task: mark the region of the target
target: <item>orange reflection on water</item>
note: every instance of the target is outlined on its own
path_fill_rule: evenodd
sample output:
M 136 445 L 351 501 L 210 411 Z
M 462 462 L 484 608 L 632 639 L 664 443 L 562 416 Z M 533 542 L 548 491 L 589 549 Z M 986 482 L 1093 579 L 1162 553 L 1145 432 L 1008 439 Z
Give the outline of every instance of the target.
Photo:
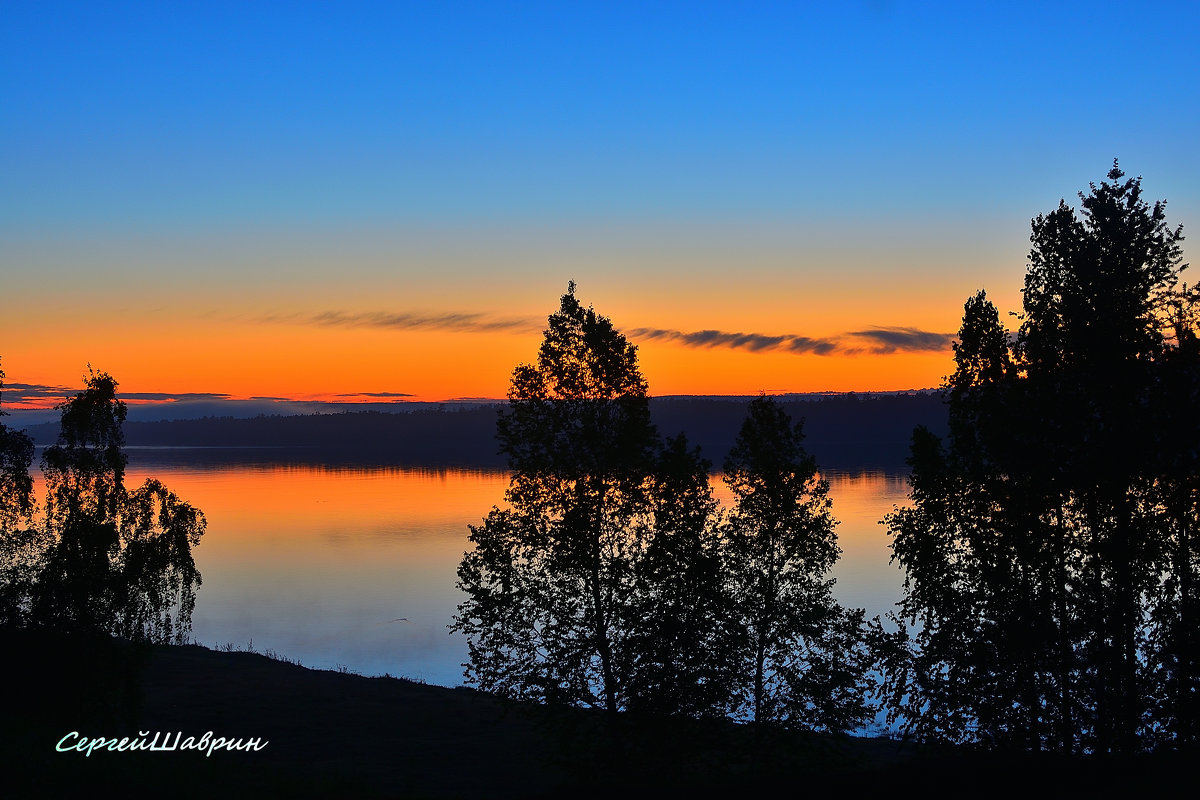
M 461 596 L 456 586 L 457 568 L 470 543 L 468 525 L 479 523 L 493 505 L 503 505 L 509 475 L 503 472 L 382 468 L 338 469 L 309 466 L 234 466 L 212 467 L 151 466 L 138 463 L 129 469 L 125 482 L 133 488 L 152 475 L 205 514 L 209 526 L 194 556 L 204 579 L 198 595 L 193 634 L 200 643 L 271 648 L 307 665 L 328 668 L 341 664 L 369 674 L 402 674 L 445 685 L 458 684 L 466 654 L 466 641 L 447 630 Z M 903 477 L 878 473 L 828 475 L 842 556 L 835 567 L 835 595 L 843 605 L 866 608 L 869 615 L 885 612 L 900 596 L 901 574 L 889 561 L 888 539 L 878 521 L 897 503 L 904 503 L 907 487 Z M 728 509 L 732 498 L 718 475 L 711 478 L 715 493 Z
M 332 468 L 279 465 L 266 467 L 188 468 L 136 468 L 127 473 L 127 484 L 134 485 L 155 474 L 184 499 L 204 511 L 212 528 L 233 522 L 247 537 L 305 537 L 351 523 L 356 528 L 385 524 L 403 532 L 417 519 L 424 525 L 460 521 L 462 509 L 477 507 L 481 518 L 493 504 L 501 501 L 508 477 L 496 472 L 410 468 Z

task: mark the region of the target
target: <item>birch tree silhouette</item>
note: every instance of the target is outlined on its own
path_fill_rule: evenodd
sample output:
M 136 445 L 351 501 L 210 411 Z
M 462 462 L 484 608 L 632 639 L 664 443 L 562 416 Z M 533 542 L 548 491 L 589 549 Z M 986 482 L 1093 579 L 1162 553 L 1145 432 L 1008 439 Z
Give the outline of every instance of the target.
M 867 698 L 872 657 L 862 610 L 845 610 L 832 598 L 833 579 L 826 576 L 839 555 L 828 482 L 817 473 L 815 461 L 804 451 L 802 430 L 772 398 L 761 396 L 750 403 L 746 420 L 725 463 L 725 481 L 735 498 L 728 528 L 729 573 L 745 644 L 742 670 L 743 692 L 751 720 L 813 730 L 844 732 L 864 723 L 869 713 Z
M 647 386 L 637 366 L 636 349 L 603 317 L 579 305 L 572 283 L 549 322 L 535 365 L 517 366 L 497 434 L 512 469 L 506 509 L 494 508 L 481 525 L 471 527 L 472 548 L 461 561 L 458 584 L 465 594 L 452 628 L 468 637 L 467 679 L 485 690 L 526 699 L 665 715 L 700 717 L 744 716 L 747 704 L 758 721 L 816 730 L 845 731 L 865 719 L 870 657 L 861 611 L 845 611 L 833 601 L 827 572 L 838 554 L 826 484 L 800 445 L 802 434 L 771 399 L 756 399 L 725 472 L 738 503 L 725 520 L 711 492 L 708 462 L 680 436 L 660 443 L 649 417 Z
M 57 442 L 43 453 L 42 467 L 47 489 L 42 517 L 34 517 L 29 472 L 33 445 L 20 435 L 0 430 L 4 446 L 0 550 L 4 623 L 11 625 L 113 634 L 137 641 L 184 642 L 190 630 L 196 594 L 201 578 L 191 553 L 206 529 L 205 516 L 152 478 L 131 493 L 123 484 L 126 464 L 122 427 L 127 411 L 116 395 L 117 382 L 105 373 L 89 372 L 83 390 L 61 405 L 61 429 Z
M 469 637 L 468 679 L 484 689 L 512 696 L 604 708 L 613 713 L 627 705 L 633 657 L 629 643 L 635 615 L 636 565 L 643 543 L 640 534 L 652 512 L 649 480 L 653 467 L 656 433 L 650 421 L 646 383 L 638 367 L 636 349 L 605 318 L 578 303 L 571 283 L 558 311 L 550 316 L 536 364 L 516 367 L 507 405 L 498 422 L 498 438 L 512 470 L 506 509 L 494 508 L 481 526 L 470 526 L 473 549 L 465 555 L 459 569 L 459 586 L 467 595 L 452 626 Z

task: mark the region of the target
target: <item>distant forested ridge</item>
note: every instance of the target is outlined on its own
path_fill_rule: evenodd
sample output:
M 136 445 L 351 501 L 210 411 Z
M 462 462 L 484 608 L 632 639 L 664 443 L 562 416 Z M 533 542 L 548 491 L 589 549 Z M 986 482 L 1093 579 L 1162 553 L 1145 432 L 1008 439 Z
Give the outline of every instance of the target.
M 778 399 L 783 411 L 795 421 L 803 420 L 804 446 L 822 470 L 881 470 L 906 473 L 912 433 L 916 426 L 924 425 L 932 430 L 947 430 L 947 410 L 940 393 L 932 391 L 906 393 L 787 396 Z M 712 398 L 675 396 L 650 399 L 651 419 L 664 435 L 686 434 L 690 443 L 700 446 L 704 455 L 719 465 L 730 451 L 745 416 L 747 403 L 753 398 Z
M 497 450 L 496 419 L 501 404 L 467 407 L 451 405 L 396 413 L 368 412 L 244 418 L 214 417 L 186 420 L 125 423 L 125 436 L 134 462 L 147 456 L 136 447 L 214 448 L 209 450 L 153 454 L 153 461 L 233 463 L 263 462 L 450 466 L 501 470 L 507 463 Z M 780 398 L 780 404 L 792 419 L 804 419 L 805 445 L 822 469 L 905 471 L 912 431 L 918 425 L 942 435 L 947 427 L 946 406 L 937 391 L 886 394 L 793 395 Z M 650 400 L 651 420 L 665 436 L 683 432 L 713 463 L 720 464 L 731 448 L 744 417 L 749 397 L 669 396 Z M 27 427 L 36 444 L 51 444 L 57 434 L 57 424 Z

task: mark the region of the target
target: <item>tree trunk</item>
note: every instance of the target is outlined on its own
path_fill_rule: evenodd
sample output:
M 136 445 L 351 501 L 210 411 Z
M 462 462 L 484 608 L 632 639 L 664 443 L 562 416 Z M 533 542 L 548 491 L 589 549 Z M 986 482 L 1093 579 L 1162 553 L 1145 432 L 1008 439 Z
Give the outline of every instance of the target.
M 607 616 L 605 612 L 601 582 L 601 544 L 598 530 L 593 529 L 591 540 L 592 549 L 590 579 L 592 600 L 594 612 L 594 632 L 596 648 L 600 657 L 606 710 L 613 716 L 618 711 L 616 685 L 612 661 L 611 647 L 607 634 Z
M 1068 752 L 1074 752 L 1074 734 L 1072 705 L 1073 699 L 1069 683 L 1072 661 L 1071 634 L 1067 601 L 1067 534 L 1061 496 L 1056 509 L 1057 523 L 1057 554 L 1055 590 L 1058 622 L 1058 654 L 1059 712 L 1058 716 L 1057 749 Z

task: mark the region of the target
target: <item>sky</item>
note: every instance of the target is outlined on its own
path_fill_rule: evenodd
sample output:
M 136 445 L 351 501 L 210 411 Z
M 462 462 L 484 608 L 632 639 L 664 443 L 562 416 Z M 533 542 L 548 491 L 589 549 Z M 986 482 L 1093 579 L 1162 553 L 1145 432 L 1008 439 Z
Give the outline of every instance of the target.
M 1187 235 L 1200 221 L 1200 110 L 1195 67 L 1200 9 L 1196 3 L 469 3 L 61 3 L 12 1 L 0 17 L 0 365 L 6 373 L 5 406 L 42 405 L 80 386 L 88 365 L 113 375 L 137 403 L 198 397 L 381 402 L 504 397 L 513 367 L 534 360 L 543 327 L 568 284 L 638 345 L 641 366 L 654 395 L 896 390 L 935 387 L 952 369 L 951 343 L 967 297 L 983 287 L 1003 313 L 1019 310 L 1031 219 L 1103 178 L 1116 157 Z

